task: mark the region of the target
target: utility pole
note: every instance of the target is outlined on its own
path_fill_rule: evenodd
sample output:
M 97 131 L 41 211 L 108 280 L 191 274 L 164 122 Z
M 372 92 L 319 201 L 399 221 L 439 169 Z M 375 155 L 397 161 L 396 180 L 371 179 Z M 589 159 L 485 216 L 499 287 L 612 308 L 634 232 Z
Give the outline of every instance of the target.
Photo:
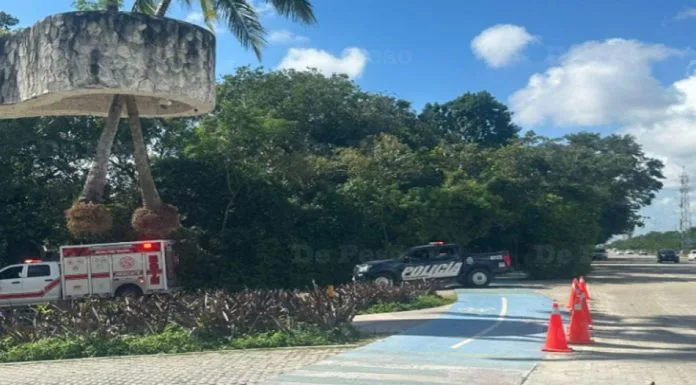
M 680 216 L 679 229 L 681 240 L 682 251 L 683 251 L 690 246 L 691 241 L 688 237 L 692 225 L 691 221 L 690 202 L 690 194 L 689 177 L 687 172 L 684 169 L 680 175 Z

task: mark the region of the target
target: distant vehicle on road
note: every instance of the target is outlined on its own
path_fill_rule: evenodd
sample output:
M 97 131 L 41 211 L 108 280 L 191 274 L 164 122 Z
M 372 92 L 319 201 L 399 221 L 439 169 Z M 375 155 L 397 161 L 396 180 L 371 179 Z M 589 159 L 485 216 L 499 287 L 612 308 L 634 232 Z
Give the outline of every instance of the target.
M 466 252 L 456 244 L 441 242 L 441 241 L 411 248 L 398 258 L 385 260 L 368 261 L 354 267 L 353 280 L 358 281 L 372 281 L 376 283 L 390 285 L 405 281 L 434 279 L 448 281 L 454 281 L 474 287 L 485 287 L 489 285 L 495 275 L 501 274 L 511 270 L 511 257 L 507 251 L 502 251 L 487 253 L 470 253 Z
M 592 255 L 592 260 L 608 260 L 608 254 L 606 250 L 607 249 L 599 248 L 595 248 L 595 249 Z
M 643 256 L 644 255 L 648 255 L 647 251 L 641 251 L 640 250 L 639 255 Z
M 690 261 L 696 261 L 696 250 L 692 250 L 689 252 L 688 259 Z
M 625 253 L 625 251 L 623 250 L 618 250 L 617 253 L 617 255 L 624 255 Z
M 679 263 L 679 256 L 674 250 L 670 249 L 660 249 L 657 254 L 657 259 L 658 263 L 662 263 L 667 261 L 671 261 L 675 263 Z

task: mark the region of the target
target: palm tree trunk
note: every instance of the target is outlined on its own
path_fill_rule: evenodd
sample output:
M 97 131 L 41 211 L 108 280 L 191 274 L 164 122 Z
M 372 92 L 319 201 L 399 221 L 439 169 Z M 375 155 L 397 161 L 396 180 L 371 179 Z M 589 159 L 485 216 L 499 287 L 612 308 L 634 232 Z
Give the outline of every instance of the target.
M 163 17 L 167 11 L 171 3 L 171 0 L 161 0 L 157 7 L 155 12 L 155 16 L 159 17 Z
M 86 202 L 101 203 L 103 200 L 103 195 L 109 160 L 114 139 L 118 129 L 118 125 L 122 111 L 123 101 L 119 95 L 115 95 L 112 100 L 105 126 L 101 134 L 97 148 L 95 158 L 89 172 L 83 189 L 78 199 L 79 202 Z M 105 5 L 107 11 L 117 12 L 119 3 L 118 0 L 109 0 Z
M 131 131 L 134 149 L 135 166 L 138 173 L 139 182 L 143 199 L 143 206 L 148 209 L 155 209 L 161 205 L 161 200 L 152 176 L 147 155 L 147 151 L 142 132 L 137 104 L 134 96 L 129 95 L 124 97 L 128 114 L 128 121 Z
M 107 172 L 108 164 L 114 139 L 118 129 L 118 125 L 122 109 L 122 101 L 120 96 L 116 95 L 111 104 L 105 126 L 101 134 L 97 148 L 96 155 L 89 172 L 81 194 L 78 200 L 82 202 L 102 203 L 103 199 L 103 195 Z

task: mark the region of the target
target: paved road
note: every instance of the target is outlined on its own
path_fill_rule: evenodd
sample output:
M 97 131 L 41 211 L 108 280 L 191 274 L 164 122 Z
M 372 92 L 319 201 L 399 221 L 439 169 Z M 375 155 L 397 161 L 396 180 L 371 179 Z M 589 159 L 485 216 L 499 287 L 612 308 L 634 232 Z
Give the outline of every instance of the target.
M 585 384 L 602 385 L 647 385 L 654 381 L 659 385 L 686 385 L 696 384 L 696 263 L 656 264 L 654 256 L 611 256 L 609 261 L 597 263 L 590 284 L 591 294 L 595 299 L 591 304 L 595 326 L 595 345 L 579 348 L 578 352 L 568 355 L 552 355 L 538 365 L 524 384 L 531 385 Z M 562 302 L 567 298 L 568 292 L 566 285 L 547 285 L 537 290 Z

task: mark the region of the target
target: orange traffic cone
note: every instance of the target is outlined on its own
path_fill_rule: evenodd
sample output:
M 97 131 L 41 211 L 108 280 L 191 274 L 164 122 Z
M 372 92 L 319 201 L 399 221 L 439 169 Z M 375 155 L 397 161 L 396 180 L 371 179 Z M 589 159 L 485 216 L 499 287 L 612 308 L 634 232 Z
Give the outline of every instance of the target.
M 588 287 L 585 280 L 583 276 L 581 276 L 579 280 L 580 287 L 583 292 L 585 295 L 587 300 L 591 300 L 592 299 L 590 295 Z
M 568 345 L 559 308 L 558 303 L 554 302 L 553 304 L 552 313 L 550 317 L 546 340 L 542 351 L 547 352 L 572 352 Z
M 591 344 L 595 341 L 591 339 L 587 314 L 583 309 L 584 308 L 583 303 L 585 301 L 585 297 L 584 293 L 580 292 L 571 315 L 568 331 L 568 342 L 571 344 Z
M 584 313 L 587 320 L 588 326 L 591 330 L 592 329 L 592 325 L 593 323 L 591 314 L 589 304 L 586 297 L 583 294 L 582 303 L 582 310 Z
M 576 294 L 576 290 L 578 287 L 578 283 L 579 285 L 577 278 L 573 278 L 571 285 L 571 289 L 568 301 L 565 307 L 567 310 L 571 310 L 573 308 L 575 301 Z

